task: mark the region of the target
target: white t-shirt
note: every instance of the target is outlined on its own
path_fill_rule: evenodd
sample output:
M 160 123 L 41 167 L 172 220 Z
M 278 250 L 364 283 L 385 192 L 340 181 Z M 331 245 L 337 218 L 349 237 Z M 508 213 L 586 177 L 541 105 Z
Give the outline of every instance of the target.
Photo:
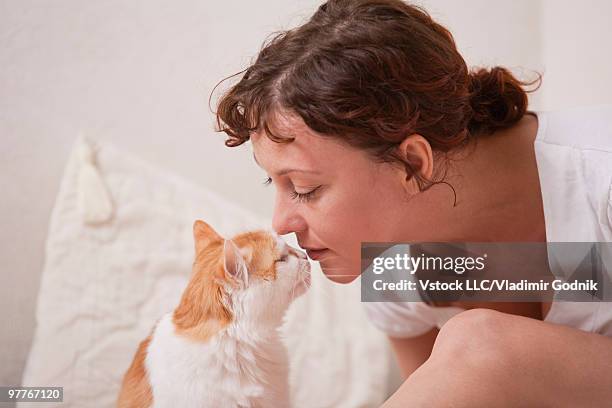
M 612 105 L 596 105 L 555 111 L 534 111 L 538 118 L 538 128 L 534 146 L 542 194 L 547 242 L 612 242 Z M 425 333 L 435 327 L 441 328 L 446 321 L 466 309 L 455 307 L 435 307 L 422 302 L 363 302 L 366 313 L 373 324 L 392 337 L 414 337 Z M 544 320 L 612 337 L 612 302 L 577 302 L 553 301 L 551 308 Z M 612 265 L 607 263 L 607 273 L 612 276 Z

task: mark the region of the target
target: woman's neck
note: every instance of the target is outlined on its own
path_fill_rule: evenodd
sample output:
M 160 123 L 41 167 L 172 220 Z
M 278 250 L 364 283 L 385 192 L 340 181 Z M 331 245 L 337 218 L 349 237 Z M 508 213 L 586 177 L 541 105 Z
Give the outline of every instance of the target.
M 534 148 L 534 142 L 538 127 L 537 117 L 526 115 L 515 126 L 478 138 L 475 145 L 467 148 L 459 154 L 460 158 L 453 162 L 453 170 L 449 170 L 448 182 L 454 187 L 457 195 L 457 206 L 446 209 L 447 225 L 455 225 L 453 233 L 456 241 L 490 241 L 494 242 L 533 241 L 546 241 L 544 217 L 539 179 Z

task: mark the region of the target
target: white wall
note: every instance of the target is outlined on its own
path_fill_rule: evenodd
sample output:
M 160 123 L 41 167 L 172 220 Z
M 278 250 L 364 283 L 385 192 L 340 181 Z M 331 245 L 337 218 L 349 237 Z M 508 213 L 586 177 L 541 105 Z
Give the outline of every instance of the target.
M 509 2 L 481 0 L 460 1 L 446 0 L 426 0 L 421 2 L 436 21 L 448 28 L 454 36 L 458 48 L 469 67 L 478 66 L 491 67 L 500 65 L 510 69 L 516 76 L 524 80 L 534 80 L 537 76 L 535 71 L 542 71 L 542 48 L 539 22 L 541 15 L 540 0 L 521 0 Z M 530 95 L 530 109 L 541 109 L 541 90 Z
M 271 215 L 273 192 L 261 185 L 264 175 L 253 162 L 248 147 L 229 149 L 223 145 L 224 135 L 212 133 L 213 116 L 207 108 L 208 96 L 219 79 L 243 69 L 257 52 L 263 40 L 272 31 L 296 25 L 313 11 L 320 1 L 263 0 L 254 2 L 232 0 L 168 2 L 159 0 L 88 1 L 68 0 L 0 0 L 0 133 L 3 143 L 0 175 L 2 223 L 0 254 L 2 281 L 0 288 L 0 384 L 18 384 L 34 325 L 33 314 L 43 256 L 44 240 L 52 205 L 69 148 L 79 130 L 101 140 L 109 140 L 149 161 L 219 192 L 260 213 Z M 611 81 L 605 76 L 612 64 L 604 49 L 611 34 L 605 20 L 611 13 L 612 5 L 604 0 L 582 3 L 578 11 L 567 2 L 549 1 L 430 0 L 423 3 L 436 19 L 450 28 L 469 64 L 500 65 L 526 70 L 546 68 L 545 85 L 532 100 L 536 109 L 610 100 Z
M 548 109 L 556 109 L 593 104 L 612 103 L 612 2 L 605 0 L 590 0 L 579 3 L 567 0 L 542 0 L 541 36 L 542 40 L 542 60 L 546 69 L 546 88 L 543 94 L 543 105 Z

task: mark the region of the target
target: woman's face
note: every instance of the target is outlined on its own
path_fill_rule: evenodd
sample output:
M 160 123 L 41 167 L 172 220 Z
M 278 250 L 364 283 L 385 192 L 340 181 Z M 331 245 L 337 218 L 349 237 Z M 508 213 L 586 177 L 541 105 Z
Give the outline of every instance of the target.
M 377 163 L 364 151 L 342 144 L 336 140 L 318 135 L 308 128 L 300 118 L 291 117 L 279 120 L 275 132 L 284 137 L 296 137 L 293 142 L 283 144 L 272 141 L 264 133 L 254 133 L 251 138 L 255 160 L 267 173 L 275 187 L 276 195 L 272 226 L 276 232 L 282 235 L 294 232 L 302 249 L 326 249 L 316 255 L 323 271 L 329 279 L 342 283 L 352 282 L 360 273 L 360 249 L 362 241 L 399 241 L 407 238 L 405 232 L 410 229 L 410 221 L 407 216 L 411 205 L 407 205 L 406 173 L 395 166 Z

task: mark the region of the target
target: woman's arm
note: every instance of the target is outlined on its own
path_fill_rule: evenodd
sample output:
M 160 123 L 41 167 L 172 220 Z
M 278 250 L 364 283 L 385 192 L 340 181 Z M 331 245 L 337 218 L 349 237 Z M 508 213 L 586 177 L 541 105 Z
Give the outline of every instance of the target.
M 440 408 L 452 406 L 457 408 L 494 407 L 609 407 L 612 400 L 612 338 L 569 327 L 487 309 L 472 309 L 452 317 L 441 329 L 429 359 L 405 381 L 380 408 Z
M 399 338 L 388 336 L 393 349 L 404 380 L 427 360 L 431 353 L 434 343 L 439 331 L 436 327 L 421 336 L 407 338 Z

